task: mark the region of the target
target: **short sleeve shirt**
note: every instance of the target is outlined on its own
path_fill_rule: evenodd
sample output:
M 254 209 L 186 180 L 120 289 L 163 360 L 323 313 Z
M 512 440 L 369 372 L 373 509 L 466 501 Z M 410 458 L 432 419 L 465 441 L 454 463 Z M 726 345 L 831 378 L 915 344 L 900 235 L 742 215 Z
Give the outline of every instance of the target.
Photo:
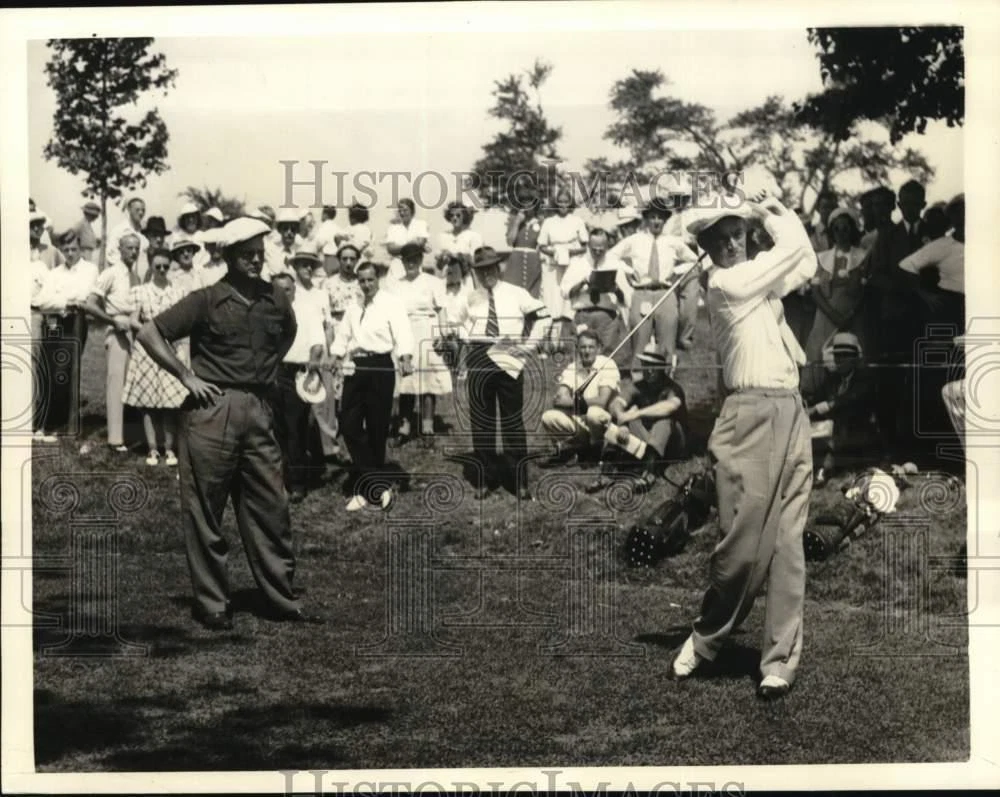
M 256 281 L 252 295 L 245 298 L 236 292 L 227 276 L 210 287 L 195 291 L 156 317 L 153 321 L 165 339 L 172 342 L 190 336 L 191 363 L 193 372 L 202 379 L 221 386 L 265 387 L 275 381 L 279 364 L 295 338 L 297 327 L 292 307 L 284 292 L 261 280 Z
M 577 360 L 564 370 L 559 380 L 559 384 L 567 386 L 571 391 L 576 391 L 592 374 L 596 374 L 584 390 L 583 395 L 584 400 L 596 400 L 602 387 L 606 387 L 615 392 L 619 389 L 620 376 L 619 371 L 615 363 L 605 356 L 598 355 L 590 369 L 584 369 Z

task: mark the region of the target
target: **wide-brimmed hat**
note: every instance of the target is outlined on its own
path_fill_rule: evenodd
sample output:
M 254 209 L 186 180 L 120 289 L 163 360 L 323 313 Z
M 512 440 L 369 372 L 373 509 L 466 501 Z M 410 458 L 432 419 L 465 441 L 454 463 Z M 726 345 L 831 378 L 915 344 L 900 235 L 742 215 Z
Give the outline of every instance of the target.
M 48 223 L 48 218 L 45 214 L 41 212 L 36 210 L 29 213 L 29 225 L 34 224 L 40 222 L 47 225 Z
M 198 205 L 189 201 L 183 205 L 178 213 L 178 221 L 185 216 L 192 215 L 196 215 L 200 217 L 201 211 Z
M 674 213 L 669 199 L 664 196 L 654 195 L 644 204 L 642 210 L 643 219 L 653 213 L 665 214 L 668 218 Z
M 82 210 L 100 214 L 101 208 L 99 204 L 94 201 L 88 201 L 82 206 Z
M 637 357 L 638 361 L 643 364 L 651 366 L 661 366 L 665 368 L 667 365 L 667 360 L 665 356 L 655 348 L 655 344 L 650 343 Z
M 345 249 L 352 249 L 357 255 L 360 260 L 361 253 L 361 247 L 350 241 L 344 241 L 336 248 L 336 254 L 338 258 Z
M 172 237 L 170 243 L 170 250 L 171 254 L 190 248 L 199 250 L 203 247 L 200 242 L 184 234 L 177 234 Z
M 739 200 L 736 196 L 717 196 L 707 199 L 705 203 L 688 209 L 686 213 L 689 219 L 686 230 L 691 234 L 697 236 L 709 229 L 724 218 L 733 217 L 747 219 L 751 217 L 752 212 L 747 202 Z
M 167 228 L 163 217 L 156 216 L 152 216 L 147 219 L 147 223 L 142 231 L 144 235 L 157 235 L 166 236 L 170 233 Z
M 482 268 L 500 264 L 506 259 L 506 256 L 499 254 L 493 247 L 484 246 L 475 250 L 473 257 L 472 268 Z
M 314 266 L 320 264 L 322 260 L 315 246 L 312 242 L 306 242 L 295 251 L 291 258 L 292 265 L 297 261 L 307 261 Z
M 324 402 L 327 397 L 327 393 L 326 388 L 322 381 L 316 373 L 305 370 L 302 370 L 296 375 L 295 382 L 296 391 L 300 399 L 305 402 L 311 404 L 319 404 Z
M 835 354 L 852 354 L 857 356 L 861 356 L 862 350 L 860 342 L 855 334 L 848 332 L 840 332 L 833 336 L 830 342 L 831 351 Z
M 217 207 L 213 207 L 206 211 L 204 215 L 213 219 L 217 221 L 220 225 L 225 222 L 225 218 L 223 212 Z
M 207 229 L 200 233 L 200 240 L 204 246 L 221 244 L 223 241 L 223 227 Z
M 857 229 L 861 229 L 861 222 L 856 212 L 849 208 L 843 207 L 838 207 L 830 213 L 827 222 L 827 228 L 831 228 L 835 220 L 843 216 L 846 216 L 852 220 Z

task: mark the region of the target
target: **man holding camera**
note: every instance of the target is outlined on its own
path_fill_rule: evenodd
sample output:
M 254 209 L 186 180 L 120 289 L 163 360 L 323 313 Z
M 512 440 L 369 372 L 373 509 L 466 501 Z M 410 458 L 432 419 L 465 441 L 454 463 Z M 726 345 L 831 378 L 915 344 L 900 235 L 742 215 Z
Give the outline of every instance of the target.
M 799 390 L 799 368 L 806 358 L 784 318 L 781 298 L 813 276 L 818 264 L 807 234 L 797 216 L 761 190 L 752 201 L 720 196 L 709 206 L 694 209 L 688 228 L 714 263 L 706 275 L 706 296 L 716 348 L 720 357 L 726 398 L 708 444 L 715 463 L 719 521 L 723 536 L 710 557 L 710 583 L 691 633 L 670 667 L 673 678 L 686 678 L 706 661 L 713 660 L 734 628 L 744 620 L 766 583 L 767 596 L 758 696 L 768 700 L 786 694 L 793 682 L 801 653 L 805 579 L 805 563 L 802 539 L 812 484 L 812 459 L 809 422 Z M 775 245 L 747 259 L 747 222 L 752 217 L 760 218 Z

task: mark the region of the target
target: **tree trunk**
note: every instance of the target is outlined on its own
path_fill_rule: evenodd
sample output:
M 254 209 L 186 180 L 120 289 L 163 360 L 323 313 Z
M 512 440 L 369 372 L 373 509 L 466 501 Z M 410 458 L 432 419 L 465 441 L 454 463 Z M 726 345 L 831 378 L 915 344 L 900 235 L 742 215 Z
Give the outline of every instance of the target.
M 107 224 L 106 207 L 107 203 L 106 198 L 102 193 L 101 200 L 102 232 L 99 260 L 98 266 L 100 271 L 104 269 L 106 262 L 107 240 L 108 225 Z

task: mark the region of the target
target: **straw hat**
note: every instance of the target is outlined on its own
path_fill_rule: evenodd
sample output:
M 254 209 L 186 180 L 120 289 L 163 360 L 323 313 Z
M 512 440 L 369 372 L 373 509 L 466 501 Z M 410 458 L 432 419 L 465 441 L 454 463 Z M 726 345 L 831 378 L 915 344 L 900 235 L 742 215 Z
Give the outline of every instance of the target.
M 306 370 L 302 370 L 296 375 L 295 382 L 296 391 L 301 400 L 310 404 L 319 404 L 324 402 L 327 397 L 327 391 L 322 381 L 317 373 Z

